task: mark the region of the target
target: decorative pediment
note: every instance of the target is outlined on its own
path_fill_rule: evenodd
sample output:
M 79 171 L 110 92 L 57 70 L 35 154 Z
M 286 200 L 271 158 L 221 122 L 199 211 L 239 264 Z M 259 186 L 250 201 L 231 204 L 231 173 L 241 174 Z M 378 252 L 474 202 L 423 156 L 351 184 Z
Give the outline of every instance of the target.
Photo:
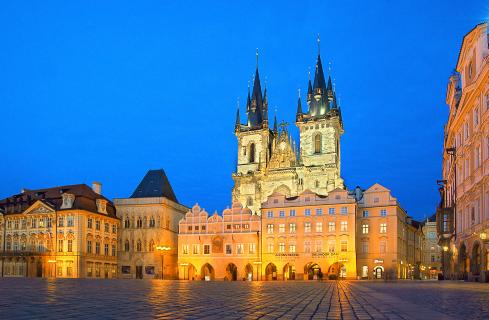
M 62 196 L 62 202 L 61 209 L 70 209 L 74 206 L 73 205 L 75 199 L 75 195 L 73 194 L 67 193 L 63 193 Z
M 96 199 L 97 211 L 100 213 L 107 214 L 106 205 L 107 205 L 107 201 L 104 199 Z
M 53 213 L 56 211 L 51 206 L 45 203 L 40 200 L 36 201 L 36 202 L 23 212 L 25 214 L 44 214 Z

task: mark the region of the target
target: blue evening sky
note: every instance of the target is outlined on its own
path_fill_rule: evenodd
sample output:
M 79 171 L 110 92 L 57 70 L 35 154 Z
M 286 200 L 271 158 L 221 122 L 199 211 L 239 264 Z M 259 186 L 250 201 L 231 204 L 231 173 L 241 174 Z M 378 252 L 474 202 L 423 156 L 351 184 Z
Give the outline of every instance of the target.
M 1 122 L 0 199 L 19 192 L 23 188 L 39 188 L 68 184 L 102 182 L 104 193 L 108 198 L 129 196 L 148 169 L 164 168 L 180 201 L 188 207 L 197 202 L 209 211 L 221 211 L 230 204 L 236 157 L 236 140 L 233 134 L 237 98 L 245 99 L 248 83 L 255 69 L 255 49 L 259 48 L 260 77 L 267 80 L 271 118 L 276 106 L 278 119 L 294 123 L 298 88 L 306 91 L 308 67 L 313 70 L 317 54 L 316 35 L 321 34 L 321 54 L 325 68 L 332 60 L 332 72 L 341 101 L 345 132 L 342 139 L 342 175 L 349 189 L 359 185 L 366 188 L 377 182 L 390 189 L 410 215 L 419 218 L 432 214 L 438 201 L 436 181 L 441 175 L 443 126 L 446 118 L 445 91 L 448 78 L 455 65 L 463 35 L 489 16 L 489 5 L 484 1 L 214 1 L 161 1 L 5 1 L 0 10 L 0 98 Z

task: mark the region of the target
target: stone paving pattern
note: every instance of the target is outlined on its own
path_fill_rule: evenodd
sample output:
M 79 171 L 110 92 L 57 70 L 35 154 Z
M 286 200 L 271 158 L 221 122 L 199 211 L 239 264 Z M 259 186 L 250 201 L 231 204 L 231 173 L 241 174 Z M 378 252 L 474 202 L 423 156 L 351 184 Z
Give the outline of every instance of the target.
M 414 281 L 380 282 L 345 281 L 305 282 L 211 282 L 116 280 L 57 279 L 52 280 L 0 278 L 0 319 L 195 319 L 489 319 L 489 284 L 454 282 L 428 282 Z

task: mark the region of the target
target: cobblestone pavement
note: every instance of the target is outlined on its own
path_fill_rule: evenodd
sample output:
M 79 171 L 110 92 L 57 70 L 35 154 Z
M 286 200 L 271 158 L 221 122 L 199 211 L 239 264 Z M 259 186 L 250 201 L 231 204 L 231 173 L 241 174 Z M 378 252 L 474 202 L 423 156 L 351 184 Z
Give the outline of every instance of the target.
M 319 282 L 202 282 L 170 281 L 56 279 L 58 280 L 0 278 L 0 319 L 72 319 L 76 318 L 117 319 L 298 319 L 489 319 L 489 284 L 454 282 L 418 282 L 414 281 L 382 282 L 341 281 Z

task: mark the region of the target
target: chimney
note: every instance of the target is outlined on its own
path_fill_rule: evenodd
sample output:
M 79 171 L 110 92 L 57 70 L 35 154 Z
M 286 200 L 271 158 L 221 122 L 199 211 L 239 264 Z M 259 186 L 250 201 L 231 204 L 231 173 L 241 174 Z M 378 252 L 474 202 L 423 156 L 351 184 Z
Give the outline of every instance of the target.
M 96 193 L 100 195 L 102 194 L 102 184 L 99 182 L 93 182 L 92 185 L 92 190 Z

